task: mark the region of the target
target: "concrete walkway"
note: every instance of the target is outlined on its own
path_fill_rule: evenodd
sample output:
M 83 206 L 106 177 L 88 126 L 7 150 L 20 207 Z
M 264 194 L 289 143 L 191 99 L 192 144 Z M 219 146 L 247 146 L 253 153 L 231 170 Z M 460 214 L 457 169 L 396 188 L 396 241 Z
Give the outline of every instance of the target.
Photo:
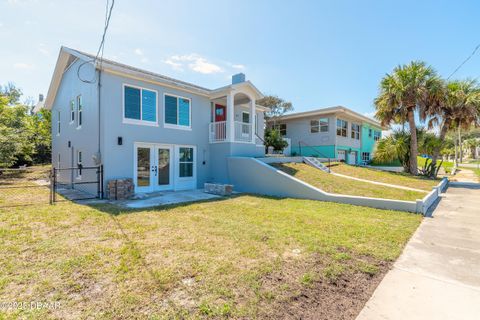
M 480 319 L 480 184 L 464 182 L 452 182 L 450 186 L 434 213 L 433 218 L 425 218 L 421 225 L 407 245 L 402 255 L 395 263 L 393 269 L 389 271 L 359 315 L 356 320 L 375 320 L 434 319 L 457 320 Z

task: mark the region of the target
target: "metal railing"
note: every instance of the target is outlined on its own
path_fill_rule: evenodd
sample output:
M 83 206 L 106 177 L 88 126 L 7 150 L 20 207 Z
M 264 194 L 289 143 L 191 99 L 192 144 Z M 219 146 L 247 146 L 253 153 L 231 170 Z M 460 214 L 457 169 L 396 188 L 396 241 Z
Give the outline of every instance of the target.
M 299 151 L 300 156 L 302 156 L 302 144 L 312 150 L 321 158 L 329 159 L 328 160 L 328 167 L 330 168 L 332 159 L 324 154 L 315 147 L 308 144 L 303 141 L 299 141 L 298 143 Z

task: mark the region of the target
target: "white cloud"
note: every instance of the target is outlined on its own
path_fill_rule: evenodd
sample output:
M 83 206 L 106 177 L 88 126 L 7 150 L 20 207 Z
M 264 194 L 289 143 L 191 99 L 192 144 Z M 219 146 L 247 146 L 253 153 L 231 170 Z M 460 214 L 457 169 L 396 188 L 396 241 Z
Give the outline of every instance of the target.
M 241 64 L 232 64 L 232 66 L 231 64 L 232 68 L 239 70 L 244 70 L 245 68 L 245 66 Z
M 50 52 L 45 44 L 41 43 L 39 45 L 38 51 L 44 55 L 46 56 L 50 56 Z
M 14 63 L 13 66 L 15 69 L 26 70 L 34 69 L 32 68 L 35 67 L 31 64 L 30 64 L 23 62 L 16 62 L 18 63 Z
M 140 57 L 140 61 L 143 63 L 148 63 L 149 61 L 149 60 L 145 55 L 142 49 L 138 48 L 137 47 L 134 51 L 134 54 Z
M 175 55 L 163 61 L 165 63 L 171 66 L 175 70 L 179 71 L 183 71 L 186 67 L 195 72 L 206 74 L 223 73 L 224 69 L 218 65 L 208 61 L 207 59 L 197 54 L 189 54 L 187 55 Z

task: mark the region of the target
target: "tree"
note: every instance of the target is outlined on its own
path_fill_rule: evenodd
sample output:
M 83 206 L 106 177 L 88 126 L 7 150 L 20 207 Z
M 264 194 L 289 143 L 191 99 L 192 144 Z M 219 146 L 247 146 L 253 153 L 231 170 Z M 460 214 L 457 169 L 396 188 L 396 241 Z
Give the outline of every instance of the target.
M 432 128 L 439 125 L 440 127 L 439 140 L 444 141 L 447 134 L 450 131 L 457 130 L 457 134 L 460 129 L 467 129 L 479 124 L 480 102 L 480 90 L 478 84 L 475 80 L 464 80 L 462 81 L 452 81 L 446 84 L 443 96 L 435 103 L 431 103 L 426 110 L 427 116 L 430 117 L 429 123 L 429 127 Z M 436 160 L 440 154 L 441 146 L 434 150 L 432 160 Z M 454 141 L 458 146 L 462 145 L 457 136 Z
M 19 102 L 21 91 L 10 84 L 8 86 L 0 87 L 0 167 L 9 167 L 22 164 L 43 163 L 50 161 L 51 157 L 51 118 L 50 111 L 44 110 L 37 114 L 31 115 L 29 111 L 31 107 Z
M 466 148 L 470 149 L 470 154 L 473 159 L 476 159 L 476 150 L 479 146 L 480 148 L 480 140 L 473 138 L 468 139 L 464 140 L 464 144 Z
M 269 110 L 265 114 L 266 120 L 270 119 L 274 120 L 280 116 L 281 116 L 287 112 L 294 110 L 292 103 L 285 100 L 274 95 L 269 95 L 258 101 L 258 104 L 264 106 Z
M 413 61 L 409 64 L 396 67 L 391 74 L 387 74 L 381 81 L 379 95 L 374 101 L 376 108 L 376 118 L 380 120 L 383 125 L 388 125 L 395 122 L 408 121 L 411 139 L 409 157 L 409 165 L 408 172 L 414 175 L 418 174 L 417 156 L 418 150 L 416 131 L 415 112 L 418 111 L 421 119 L 426 115 L 425 110 L 426 104 L 441 96 L 443 87 L 443 82 L 437 75 L 434 69 L 422 62 Z
M 265 144 L 266 148 L 270 147 L 271 146 L 276 151 L 280 151 L 284 149 L 284 148 L 288 146 L 288 144 L 282 137 L 279 130 L 277 129 L 271 128 L 267 128 L 265 131 Z
M 390 163 L 398 160 L 404 169 L 405 172 L 408 172 L 410 167 L 410 135 L 406 132 L 402 130 L 396 130 L 391 135 L 380 140 L 377 145 L 375 151 L 373 158 L 373 161 L 379 163 Z

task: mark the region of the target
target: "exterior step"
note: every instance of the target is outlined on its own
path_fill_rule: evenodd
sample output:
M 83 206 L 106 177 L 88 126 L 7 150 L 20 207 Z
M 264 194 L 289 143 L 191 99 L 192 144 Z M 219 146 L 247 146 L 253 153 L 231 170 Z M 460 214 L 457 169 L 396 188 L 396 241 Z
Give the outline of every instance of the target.
M 303 157 L 303 162 L 312 166 L 316 168 L 325 172 L 330 173 L 330 168 L 326 167 L 323 163 L 316 158 L 314 157 Z

